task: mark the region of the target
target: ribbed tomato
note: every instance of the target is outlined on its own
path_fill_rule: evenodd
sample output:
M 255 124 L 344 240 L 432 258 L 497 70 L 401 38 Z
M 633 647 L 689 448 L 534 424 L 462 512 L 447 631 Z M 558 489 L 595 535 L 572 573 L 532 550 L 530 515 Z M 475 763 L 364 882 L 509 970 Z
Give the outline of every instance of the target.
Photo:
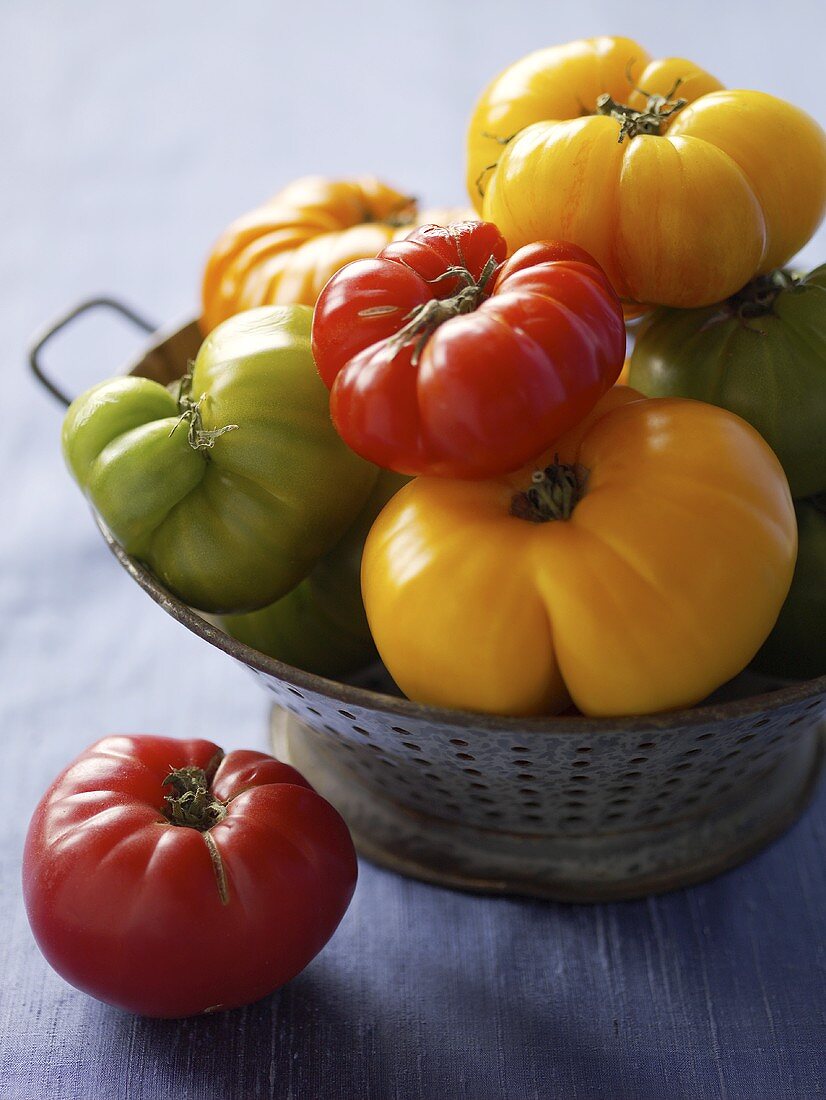
M 391 241 L 405 236 L 415 226 L 432 223 L 443 224 L 474 214 L 470 211 L 432 209 L 419 212 L 415 200 L 373 177 L 339 180 L 313 176 L 297 179 L 264 204 L 238 218 L 226 228 L 214 245 L 203 273 L 201 325 L 204 335 L 235 313 L 265 305 L 314 304 L 325 283 L 342 265 L 362 257 L 371 257 Z
M 348 906 L 358 873 L 352 841 L 342 817 L 292 768 L 260 752 L 237 750 L 226 755 L 211 742 L 151 736 L 111 736 L 92 745 L 55 780 L 37 807 L 28 832 L 23 863 L 24 901 L 35 938 L 48 961 L 68 981 L 97 998 L 147 1016 L 178 1017 L 242 1005 L 269 994 L 304 968 L 330 938 Z
M 585 248 L 600 262 L 622 300 L 687 308 L 715 303 L 738 291 L 751 278 L 786 263 L 811 237 L 826 212 L 826 135 L 816 121 L 801 109 L 760 91 L 725 90 L 717 79 L 683 57 L 652 60 L 640 44 L 622 37 L 600 37 L 538 50 L 507 68 L 482 92 L 468 131 L 468 189 L 480 214 L 498 225 L 512 250 L 535 240 L 562 237 Z
M 556 438 L 581 420 L 615 381 L 624 361 L 625 333 L 620 302 L 600 267 L 584 250 L 564 242 L 544 241 L 522 248 L 505 263 L 506 245 L 496 226 L 488 223 L 463 221 L 445 228 L 426 226 L 384 249 L 376 259 L 356 261 L 335 274 L 321 294 L 314 315 L 312 341 L 318 370 L 331 392 L 331 415 L 340 434 L 353 450 L 379 465 L 402 473 L 471 478 L 510 472 L 553 444 Z
M 823 441 L 826 422 L 826 264 L 802 278 L 782 269 L 755 280 L 726 301 L 698 310 L 659 309 L 645 322 L 637 337 L 629 368 L 629 383 L 651 397 L 682 396 L 708 401 L 732 411 L 752 424 L 776 453 L 783 466 L 795 499 L 826 492 L 826 448 Z
M 403 487 L 380 513 L 366 541 L 362 567 L 363 601 L 377 649 L 395 682 L 411 698 L 425 704 L 512 715 L 555 714 L 573 703 L 585 714 L 601 717 L 647 713 L 695 704 L 746 666 L 770 632 L 788 591 L 795 562 L 797 535 L 791 497 L 780 463 L 756 431 L 741 418 L 707 403 L 680 399 L 643 399 L 622 385 L 606 395 L 585 421 L 518 473 L 473 482 L 422 477 Z

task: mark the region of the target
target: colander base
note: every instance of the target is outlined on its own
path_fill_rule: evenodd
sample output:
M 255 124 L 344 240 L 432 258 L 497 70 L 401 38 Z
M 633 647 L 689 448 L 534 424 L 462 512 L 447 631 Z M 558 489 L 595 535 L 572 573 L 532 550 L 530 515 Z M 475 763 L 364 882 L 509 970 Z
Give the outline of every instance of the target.
M 317 734 L 290 712 L 275 706 L 272 715 L 272 741 L 275 754 L 293 765 L 341 812 L 350 827 L 357 850 L 370 861 L 401 874 L 446 887 L 484 893 L 513 894 L 570 902 L 593 902 L 636 898 L 679 888 L 713 877 L 753 856 L 792 825 L 811 799 L 824 763 L 824 739 L 816 730 L 802 739 L 769 772 L 735 790 L 717 804 L 656 827 L 582 834 L 514 833 L 440 816 L 438 801 L 413 807 L 390 799 L 377 788 L 369 785 L 325 752 Z

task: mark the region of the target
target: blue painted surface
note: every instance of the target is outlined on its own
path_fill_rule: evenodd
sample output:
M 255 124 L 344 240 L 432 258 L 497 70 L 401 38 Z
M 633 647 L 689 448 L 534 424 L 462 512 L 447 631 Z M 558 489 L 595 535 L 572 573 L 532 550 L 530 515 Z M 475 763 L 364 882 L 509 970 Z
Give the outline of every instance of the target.
M 248 675 L 164 616 L 111 561 L 60 461 L 57 410 L 22 374 L 23 347 L 32 330 L 75 298 L 100 289 L 119 293 L 161 320 L 194 310 L 200 259 L 223 222 L 300 173 L 375 171 L 437 203 L 462 200 L 462 131 L 474 94 L 498 68 L 537 45 L 623 28 L 656 52 L 696 57 L 732 85 L 759 86 L 801 103 L 815 98 L 825 20 L 816 2 L 770 10 L 739 2 L 623 18 L 619 3 L 579 4 L 574 11 L 543 3 L 419 3 L 403 14 L 383 5 L 237 3 L 230 8 L 154 0 L 135 8 L 93 0 L 76 4 L 0 4 L 0 71 L 3 75 L 0 282 L 5 402 L 0 436 L 5 522 L 0 538 L 0 710 L 4 750 L 4 842 L 0 847 L 0 1098 L 120 1098 L 395 1097 L 546 1098 L 807 1100 L 823 1092 L 826 1027 L 825 790 L 799 825 L 761 857 L 710 884 L 655 900 L 594 908 L 465 896 L 403 880 L 365 864 L 352 908 L 329 947 L 292 985 L 259 1005 L 221 1017 L 176 1023 L 136 1020 L 76 993 L 47 968 L 30 937 L 19 894 L 19 859 L 27 819 L 44 787 L 69 758 L 106 731 L 139 730 L 206 736 L 226 746 L 265 745 L 267 700 Z M 79 386 L 115 370 L 133 338 L 118 327 L 84 322 L 51 358 Z M 803 260 L 822 262 L 826 239 L 821 231 Z

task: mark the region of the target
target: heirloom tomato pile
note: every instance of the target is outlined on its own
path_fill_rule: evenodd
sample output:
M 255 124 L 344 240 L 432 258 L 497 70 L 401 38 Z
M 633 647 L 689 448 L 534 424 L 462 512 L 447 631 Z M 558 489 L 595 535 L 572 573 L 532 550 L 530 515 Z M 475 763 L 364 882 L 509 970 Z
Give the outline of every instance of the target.
M 761 91 L 731 90 L 686 58 L 654 59 L 628 38 L 604 37 L 541 49 L 507 68 L 482 91 L 471 114 L 466 152 L 468 208 L 420 212 L 410 194 L 375 179 L 300 179 L 227 228 L 214 245 L 202 278 L 201 349 L 184 377 L 168 387 L 135 376 L 102 383 L 74 402 L 64 424 L 64 449 L 73 475 L 114 537 L 175 595 L 260 652 L 323 676 L 347 676 L 380 656 L 399 689 L 421 703 L 508 715 L 552 715 L 572 707 L 596 717 L 647 713 L 694 705 L 748 666 L 781 678 L 826 673 L 826 448 L 826 269 L 798 272 L 793 258 L 818 228 L 826 208 L 826 134 L 805 111 Z M 634 317 L 634 348 L 626 366 L 627 322 Z

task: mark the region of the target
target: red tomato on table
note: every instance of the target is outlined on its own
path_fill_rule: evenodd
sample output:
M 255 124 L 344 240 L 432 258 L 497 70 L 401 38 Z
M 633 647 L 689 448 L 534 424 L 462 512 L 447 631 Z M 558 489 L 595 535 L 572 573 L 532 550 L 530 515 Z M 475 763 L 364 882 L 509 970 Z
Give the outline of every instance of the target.
M 27 836 L 23 867 L 24 900 L 34 935 L 47 960 L 67 981 L 98 998 L 134 1012 L 157 1017 L 178 1017 L 246 1004 L 267 995 L 299 973 L 325 945 L 344 915 L 355 888 L 357 865 L 348 829 L 339 814 L 292 768 L 260 752 L 241 750 L 226 755 L 212 742 L 151 736 L 109 736 L 89 748 L 56 779 L 36 809 Z
M 505 263 L 506 243 L 494 225 L 482 222 L 462 222 L 443 228 L 428 225 L 383 249 L 376 258 L 350 263 L 329 280 L 316 305 L 312 332 L 313 353 L 321 376 L 331 391 L 331 415 L 340 435 L 357 453 L 379 465 L 406 474 L 482 478 L 513 471 L 552 445 L 556 439 L 582 419 L 619 376 L 625 353 L 625 332 L 621 304 L 600 267 L 584 249 L 562 242 L 540 242 L 523 247 Z

